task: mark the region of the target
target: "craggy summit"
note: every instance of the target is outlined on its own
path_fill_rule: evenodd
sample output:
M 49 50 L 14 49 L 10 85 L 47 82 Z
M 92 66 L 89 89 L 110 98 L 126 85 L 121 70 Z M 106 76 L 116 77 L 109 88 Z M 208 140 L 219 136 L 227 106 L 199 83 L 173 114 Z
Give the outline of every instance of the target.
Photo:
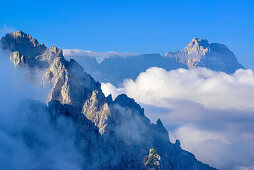
M 74 123 L 76 131 L 75 140 L 76 146 L 84 156 L 83 169 L 154 169 L 195 170 L 215 169 L 198 161 L 193 154 L 181 149 L 179 140 L 175 143 L 170 143 L 168 132 L 163 125 L 160 118 L 155 125 L 145 116 L 144 111 L 135 101 L 124 94 L 120 95 L 113 101 L 110 94 L 107 98 L 102 92 L 100 83 L 96 81 L 88 74 L 83 69 L 73 58 L 69 61 L 65 60 L 61 49 L 55 47 L 47 48 L 44 44 L 40 44 L 37 40 L 26 34 L 21 31 L 17 31 L 6 35 L 1 40 L 1 46 L 10 52 L 10 59 L 16 67 L 20 67 L 31 71 L 38 70 L 46 70 L 42 78 L 44 82 L 50 82 L 52 85 L 47 104 L 36 104 L 36 108 L 42 107 L 48 112 L 50 118 L 53 123 L 52 127 L 57 127 L 57 122 L 63 117 Z M 34 105 L 33 101 L 28 105 Z

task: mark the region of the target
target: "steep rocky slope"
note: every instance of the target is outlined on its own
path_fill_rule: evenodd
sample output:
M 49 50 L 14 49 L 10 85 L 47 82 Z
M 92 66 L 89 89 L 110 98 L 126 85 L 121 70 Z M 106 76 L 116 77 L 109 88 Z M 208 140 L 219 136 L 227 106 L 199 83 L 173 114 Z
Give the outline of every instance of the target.
M 31 71 L 35 69 L 46 69 L 43 78 L 44 82 L 50 81 L 52 85 L 47 106 L 43 104 L 38 104 L 34 106 L 33 102 L 30 103 L 36 108 L 41 105 L 50 117 L 53 126 L 57 126 L 57 122 L 63 117 L 74 123 L 75 129 L 75 142 L 76 146 L 85 157 L 83 169 L 145 169 L 152 168 L 184 170 L 189 169 L 214 169 L 200 162 L 196 159 L 194 155 L 181 149 L 179 140 L 175 143 L 170 142 L 167 131 L 159 119 L 156 124 L 151 123 L 149 119 L 144 115 L 144 110 L 135 101 L 124 94 L 120 95 L 113 101 L 111 96 L 105 97 L 101 90 L 100 83 L 96 81 L 88 74 L 83 69 L 75 60 L 68 61 L 64 59 L 61 50 L 54 47 L 50 49 L 39 43 L 29 35 L 19 31 L 11 33 L 2 38 L 1 43 L 4 48 L 10 51 L 10 59 L 16 66 L 20 66 Z M 14 60 L 13 55 L 17 53 L 18 54 Z M 159 160 L 151 161 L 156 158 Z M 151 152 L 155 150 L 156 154 Z
M 32 68 L 36 67 L 41 68 L 47 68 L 52 62 L 56 57 L 58 57 L 62 58 L 63 54 L 62 50 L 55 47 L 48 48 L 43 44 L 39 44 L 37 40 L 33 38 L 29 35 L 22 32 L 22 31 L 18 31 L 6 35 L 6 36 L 2 38 L 2 45 L 4 49 L 8 49 L 11 52 L 10 59 L 14 64 L 15 65 L 25 65 L 29 67 L 27 68 Z

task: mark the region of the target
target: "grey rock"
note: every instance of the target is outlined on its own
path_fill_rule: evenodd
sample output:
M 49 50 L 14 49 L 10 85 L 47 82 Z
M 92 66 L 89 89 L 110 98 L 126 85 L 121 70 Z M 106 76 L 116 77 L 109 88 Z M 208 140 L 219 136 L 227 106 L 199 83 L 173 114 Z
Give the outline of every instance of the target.
M 2 36 L 1 43 L 3 48 L 8 50 L 11 52 L 10 59 L 14 64 L 16 66 L 21 66 L 25 65 L 29 68 L 47 68 L 56 57 L 63 57 L 63 53 L 61 49 L 55 48 L 57 47 L 47 48 L 44 44 L 40 44 L 37 40 L 33 38 L 28 34 L 26 34 L 21 31 L 11 33 L 7 34 L 3 37 Z
M 164 55 L 156 54 L 146 54 L 121 57 L 123 56 L 116 56 L 116 55 L 104 58 L 99 64 L 94 57 L 86 56 L 78 56 L 73 55 L 68 57 L 73 58 L 83 66 L 87 72 L 88 72 L 97 80 L 101 82 L 109 82 L 117 86 L 122 83 L 126 79 L 136 79 L 141 72 L 145 72 L 147 68 L 154 67 L 159 67 L 164 69 L 168 71 L 171 70 L 180 68 L 189 69 L 199 67 L 203 67 L 208 68 L 212 70 L 225 72 L 231 74 L 236 70 L 240 68 L 244 68 L 237 60 L 233 52 L 228 49 L 225 45 L 216 43 L 210 43 L 206 40 L 198 38 L 194 38 L 183 50 L 172 52 L 168 52 Z
M 175 58 L 176 62 L 178 63 L 182 63 L 188 66 L 189 68 L 204 67 L 217 71 L 222 71 L 228 73 L 232 73 L 236 70 L 243 67 L 237 60 L 235 56 L 232 51 L 229 50 L 225 45 L 216 43 L 209 43 L 207 40 L 198 38 L 193 38 L 193 40 L 182 50 L 174 52 L 169 52 L 165 53 L 165 56 Z
M 6 48 L 13 52 L 12 57 L 14 63 L 22 64 L 27 67 L 44 68 L 48 65 L 46 71 L 43 76 L 43 82 L 51 82 L 52 86 L 47 107 L 53 126 L 57 126 L 60 117 L 64 117 L 74 123 L 76 129 L 75 142 L 81 153 L 88 155 L 85 161 L 93 165 L 88 169 L 147 169 L 144 161 L 150 154 L 150 158 L 159 158 L 159 165 L 157 160 L 152 164 L 163 169 L 184 169 L 188 170 L 197 169 L 204 170 L 213 168 L 198 161 L 193 154 L 181 149 L 178 143 L 174 144 L 170 142 L 168 132 L 163 125 L 162 121 L 159 119 L 156 124 L 151 123 L 144 113 L 144 109 L 132 99 L 124 94 L 120 95 L 113 101 L 111 96 L 105 97 L 101 90 L 100 83 L 95 81 L 90 75 L 86 73 L 80 65 L 74 60 L 66 61 L 59 50 L 55 47 L 49 49 L 39 43 L 26 34 L 19 32 L 5 35 L 4 41 L 2 38 Z M 150 152 L 152 147 L 157 151 L 155 155 Z M 36 52 L 33 48 L 44 49 Z M 33 60 L 33 65 L 29 64 Z M 10 36 L 12 38 L 5 38 Z
M 69 104 L 78 108 L 81 109 L 83 104 L 87 100 L 88 96 L 91 92 L 92 91 L 97 89 L 98 90 L 102 93 L 100 87 L 100 83 L 96 82 L 90 75 L 85 73 L 83 69 L 76 61 L 71 59 L 70 62 L 66 61 L 63 57 L 57 57 L 53 62 L 51 65 L 44 74 L 43 77 L 43 81 L 44 83 L 48 81 L 52 83 L 53 87 L 49 96 L 49 101 L 53 99 L 59 101 L 63 104 Z
M 85 103 L 82 109 L 82 113 L 98 127 L 101 134 L 104 134 L 105 132 L 106 127 L 109 128 L 107 124 L 111 122 L 112 121 L 108 119 L 110 119 L 112 118 L 111 113 L 112 115 L 111 107 L 110 109 L 109 103 L 107 103 L 106 99 L 103 93 L 99 92 L 101 91 L 94 90 L 91 95 Z

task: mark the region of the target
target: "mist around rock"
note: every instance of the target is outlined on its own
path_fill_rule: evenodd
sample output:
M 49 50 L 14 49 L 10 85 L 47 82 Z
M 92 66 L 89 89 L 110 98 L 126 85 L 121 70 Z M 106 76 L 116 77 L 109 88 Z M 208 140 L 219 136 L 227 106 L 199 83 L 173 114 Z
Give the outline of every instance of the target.
M 84 158 L 75 145 L 73 138 L 74 131 L 73 124 L 69 121 L 62 118 L 55 127 L 54 127 L 50 121 L 49 115 L 45 104 L 41 102 L 45 99 L 45 94 L 41 95 L 40 89 L 34 85 L 36 84 L 29 81 L 27 72 L 15 69 L 13 65 L 9 62 L 8 57 L 5 51 L 1 51 L 0 64 L 0 93 L 2 97 L 0 104 L 0 117 L 1 115 L 0 124 L 0 165 L 1 169 L 15 169 L 19 170 L 24 169 L 73 169 L 77 170 L 81 169 L 81 162 Z M 46 88 L 44 92 L 49 91 Z
M 168 71 L 161 68 L 153 67 L 140 74 L 136 79 L 126 79 L 123 84 L 119 89 L 110 83 L 102 83 L 102 89 L 106 96 L 111 93 L 113 98 L 119 94 L 124 93 L 138 101 L 145 110 L 146 115 L 152 122 L 160 118 L 164 121 L 165 126 L 169 132 L 170 138 L 173 141 L 179 138 L 183 148 L 195 154 L 199 160 L 222 169 L 252 169 L 254 155 L 253 144 L 254 134 L 253 136 L 254 104 L 254 74 L 253 70 L 247 69 L 238 69 L 233 74 L 229 74 L 222 72 L 218 72 L 205 68 L 200 68 L 188 70 L 186 69 L 180 69 Z
M 3 103 L 2 112 L 6 127 L 3 126 L 3 134 L 9 139 L 2 143 L 3 147 L 13 151 L 6 155 L 4 148 L 1 152 L 4 162 L 0 162 L 5 167 L 10 169 L 54 169 L 147 169 L 147 166 L 158 169 L 216 169 L 197 160 L 193 154 L 182 149 L 179 141 L 172 143 L 169 139 L 168 132 L 159 118 L 156 123 L 151 123 L 149 119 L 145 116 L 144 109 L 133 99 L 124 94 L 119 95 L 113 99 L 112 96 L 105 97 L 102 91 L 100 83 L 94 80 L 92 76 L 85 72 L 81 66 L 73 59 L 69 61 L 65 60 L 61 49 L 54 47 L 48 48 L 29 35 L 21 31 L 17 31 L 4 36 L 1 40 L 4 50 L 9 52 L 7 56 L 3 56 L 4 60 L 12 63 L 11 67 L 2 67 L 4 69 L 12 68 L 15 73 L 14 78 L 2 71 L 3 75 L 2 77 L 4 84 L 2 90 L 2 94 L 7 94 L 7 100 Z M 149 158 L 149 153 L 152 147 L 156 151 L 161 159 L 153 162 L 146 163 Z M 46 82 L 50 84 L 50 90 L 42 93 L 41 85 L 45 85 Z M 44 97 L 39 94 L 48 94 L 48 99 L 43 101 Z M 22 162 L 17 160 L 22 154 L 24 159 Z M 16 161 L 15 164 L 11 164 L 10 160 Z M 19 146 L 20 150 L 16 151 L 16 146 Z M 18 142 L 15 146 L 13 140 Z M 2 62 L 5 66 L 9 65 Z M 42 159 L 37 161 L 38 157 Z M 6 83 L 3 79 L 7 79 Z

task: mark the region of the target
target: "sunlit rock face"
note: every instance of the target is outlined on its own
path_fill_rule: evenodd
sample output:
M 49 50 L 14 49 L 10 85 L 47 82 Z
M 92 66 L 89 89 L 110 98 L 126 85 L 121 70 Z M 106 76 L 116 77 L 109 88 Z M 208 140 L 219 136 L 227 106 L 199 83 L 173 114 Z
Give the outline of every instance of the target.
M 46 107 L 47 113 L 53 126 L 58 128 L 57 126 L 62 117 L 74 124 L 75 134 L 75 144 L 79 151 L 85 156 L 83 169 L 146 169 L 155 167 L 162 169 L 191 170 L 196 169 L 198 170 L 215 169 L 198 161 L 193 154 L 181 149 L 179 140 L 174 144 L 170 142 L 168 132 L 160 119 L 155 123 L 151 123 L 144 113 L 144 109 L 133 99 L 124 94 L 119 95 L 113 100 L 111 96 L 105 97 L 102 92 L 100 83 L 96 81 L 88 74 L 83 69 L 76 61 L 72 59 L 68 62 L 62 55 L 61 50 L 54 47 L 49 49 L 27 34 L 19 31 L 14 33 L 8 34 L 2 38 L 3 47 L 12 52 L 12 60 L 15 65 L 24 68 L 37 68 L 42 70 L 46 70 L 42 77 L 43 82 L 49 81 L 53 86 L 49 94 L 49 99 Z M 159 160 L 147 162 L 147 158 L 151 159 L 155 158 Z M 152 147 L 156 150 L 155 155 L 151 150 Z M 63 132 L 68 133 L 68 131 Z
M 190 68 L 203 67 L 209 68 L 216 71 L 222 71 L 228 73 L 232 73 L 236 70 L 243 67 L 237 60 L 235 56 L 232 51 L 229 50 L 225 45 L 216 43 L 209 43 L 207 40 L 198 38 L 193 38 L 193 40 L 182 50 L 174 52 L 169 52 L 165 53 L 166 58 L 167 57 L 171 57 L 175 58 L 176 62 L 185 64 L 186 65 Z
M 44 73 L 43 78 L 43 82 L 49 81 L 52 83 L 53 87 L 51 92 L 49 96 L 49 101 L 52 99 L 59 101 L 63 104 L 69 104 L 80 109 L 89 96 L 89 95 L 93 90 L 97 90 L 101 92 L 102 93 L 100 89 L 100 83 L 96 82 L 89 74 L 85 73 L 82 67 L 74 60 L 67 61 L 63 58 L 61 57 L 57 57 L 53 62 L 47 71 Z
M 148 169 L 153 169 L 157 170 L 161 169 L 160 164 L 160 158 L 161 160 L 160 156 L 154 148 L 150 148 L 152 149 L 149 149 L 149 154 L 145 163 L 146 167 L 150 168 Z
M 18 31 L 16 32 L 10 33 L 4 36 L 1 40 L 3 48 L 8 50 L 11 52 L 10 59 L 14 64 L 15 66 L 20 65 L 25 65 L 29 67 L 30 68 L 44 68 L 48 67 L 53 60 L 57 57 L 63 57 L 63 53 L 62 50 L 55 47 L 47 48 L 44 44 L 40 44 L 37 40 L 33 38 L 29 35 L 22 32 L 22 31 Z
M 106 126 L 108 129 L 109 124 L 111 121 L 110 119 L 112 118 L 111 111 L 109 104 L 103 93 L 99 92 L 101 91 L 94 90 L 90 95 L 90 97 L 85 102 L 82 109 L 82 113 L 98 127 L 101 134 L 105 134 L 105 130 Z

